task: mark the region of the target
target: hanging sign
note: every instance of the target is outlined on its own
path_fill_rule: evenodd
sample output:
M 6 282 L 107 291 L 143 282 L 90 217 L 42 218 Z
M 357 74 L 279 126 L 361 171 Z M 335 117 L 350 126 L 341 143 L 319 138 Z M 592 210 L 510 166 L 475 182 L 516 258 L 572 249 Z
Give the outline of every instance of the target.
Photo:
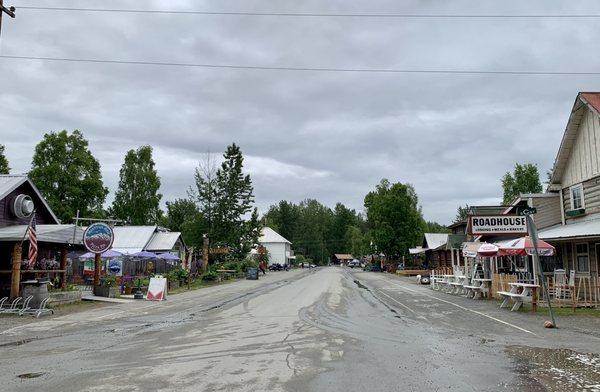
M 148 289 L 146 296 L 146 300 L 153 301 L 161 301 L 166 299 L 167 289 L 167 279 L 161 276 L 151 277 L 149 284 Z
M 485 216 L 470 216 L 469 218 L 468 233 L 474 235 L 494 235 L 517 234 L 527 234 L 527 222 L 525 216 L 507 215 L 495 215 Z
M 111 227 L 104 223 L 97 222 L 87 227 L 83 235 L 83 243 L 88 251 L 94 253 L 103 253 L 111 248 L 114 240 L 114 233 Z

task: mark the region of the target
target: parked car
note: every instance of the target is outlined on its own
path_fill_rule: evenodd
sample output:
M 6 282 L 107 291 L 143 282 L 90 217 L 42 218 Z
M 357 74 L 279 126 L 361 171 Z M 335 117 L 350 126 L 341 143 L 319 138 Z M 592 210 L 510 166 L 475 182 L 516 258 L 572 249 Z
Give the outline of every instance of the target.
M 372 265 L 368 265 L 363 268 L 363 271 L 378 272 L 383 272 L 383 271 L 379 264 L 370 264 Z
M 271 271 L 276 271 L 289 270 L 289 268 L 287 264 L 283 264 L 275 263 L 270 265 L 269 265 L 268 269 Z
M 348 267 L 352 268 L 359 267 L 360 265 L 360 261 L 356 259 L 349 261 L 347 264 Z

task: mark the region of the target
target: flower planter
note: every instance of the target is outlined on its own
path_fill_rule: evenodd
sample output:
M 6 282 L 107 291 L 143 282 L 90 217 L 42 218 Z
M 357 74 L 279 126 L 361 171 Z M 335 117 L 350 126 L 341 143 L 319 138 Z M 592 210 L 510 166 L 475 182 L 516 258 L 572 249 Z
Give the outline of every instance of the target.
M 169 290 L 178 289 L 180 286 L 180 284 L 178 280 L 168 280 L 168 288 Z
M 110 298 L 115 298 L 118 296 L 119 292 L 120 291 L 118 287 L 113 287 L 99 286 L 95 288 L 95 295 L 98 296 Z

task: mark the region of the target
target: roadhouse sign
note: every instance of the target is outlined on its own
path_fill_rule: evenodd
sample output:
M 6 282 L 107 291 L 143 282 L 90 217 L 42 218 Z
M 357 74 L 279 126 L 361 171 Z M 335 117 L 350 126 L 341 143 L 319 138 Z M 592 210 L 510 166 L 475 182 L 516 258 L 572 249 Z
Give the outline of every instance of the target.
M 507 215 L 494 215 L 490 216 L 469 216 L 469 234 L 476 235 L 492 235 L 515 234 L 527 234 L 527 222 L 525 216 Z

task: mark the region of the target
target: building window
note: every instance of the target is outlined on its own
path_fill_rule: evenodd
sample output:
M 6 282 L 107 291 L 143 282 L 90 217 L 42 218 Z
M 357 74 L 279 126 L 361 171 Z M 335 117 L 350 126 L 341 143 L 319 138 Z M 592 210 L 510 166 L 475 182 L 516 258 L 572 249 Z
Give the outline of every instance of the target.
M 576 263 L 575 268 L 577 273 L 589 273 L 590 271 L 588 244 L 586 243 L 576 244 L 576 255 L 575 259 Z
M 583 189 L 583 188 L 582 184 L 579 184 L 570 188 L 571 200 L 571 209 L 574 210 L 580 209 L 584 208 Z

